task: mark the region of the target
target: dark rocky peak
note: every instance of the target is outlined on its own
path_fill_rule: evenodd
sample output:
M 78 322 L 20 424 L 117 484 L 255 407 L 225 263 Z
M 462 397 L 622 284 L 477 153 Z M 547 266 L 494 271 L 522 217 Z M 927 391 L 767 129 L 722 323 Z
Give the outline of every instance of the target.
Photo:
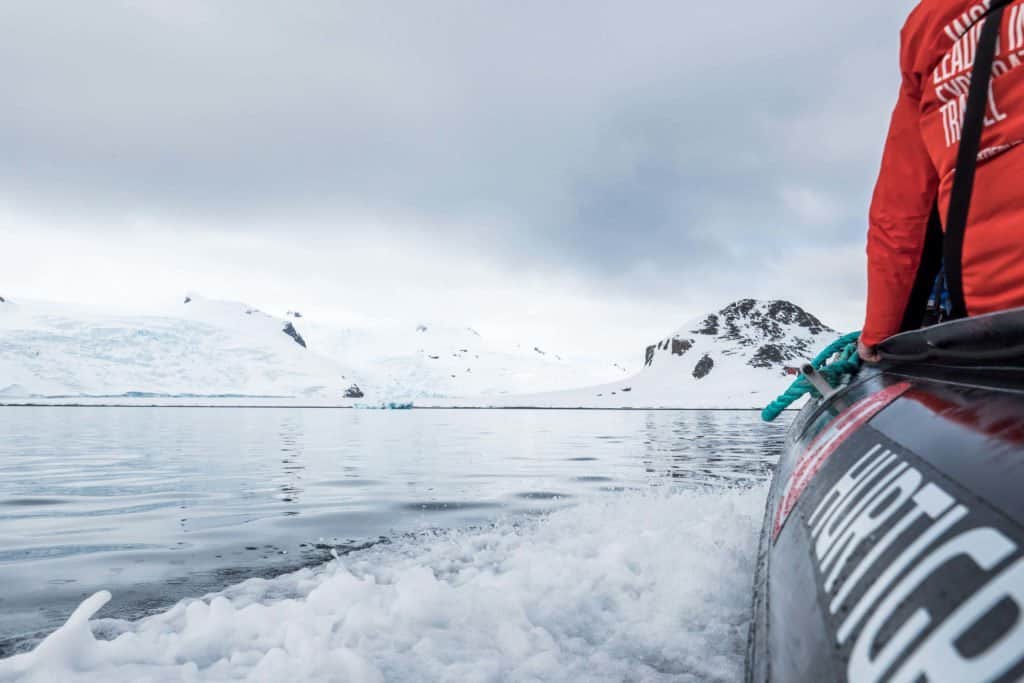
M 291 322 L 286 322 L 282 330 L 286 334 L 294 340 L 298 344 L 304 348 L 308 348 L 304 339 Z
M 746 320 L 754 324 L 766 321 L 787 325 L 793 325 L 821 330 L 829 329 L 816 318 L 797 305 L 787 301 L 779 300 L 760 301 L 752 299 L 743 299 L 730 304 L 717 313 L 727 322 L 737 322 L 741 320 Z
M 755 344 L 765 339 L 773 341 L 782 341 L 792 332 L 791 327 L 802 328 L 812 335 L 833 331 L 817 318 L 795 304 L 782 300 L 760 301 L 752 299 L 742 299 L 728 305 L 715 314 L 708 316 L 694 333 L 715 336 L 724 340 L 733 341 L 745 346 Z
M 353 384 L 345 390 L 344 395 L 345 398 L 363 398 L 365 395 L 363 391 L 362 391 L 357 384 Z
M 690 351 L 702 356 L 693 369 L 693 375 L 699 379 L 710 373 L 715 363 L 729 357 L 738 357 L 747 365 L 755 368 L 784 370 L 813 355 L 815 351 L 831 339 L 818 339 L 819 335 L 830 336 L 837 333 L 817 318 L 791 302 L 780 300 L 762 301 L 748 298 L 735 301 L 718 311 L 705 316 L 675 335 L 645 348 L 644 366 L 649 367 L 672 356 L 686 356 Z
M 722 322 L 722 328 L 720 338 L 740 343 L 742 345 L 748 345 L 754 343 L 749 332 L 756 331 L 772 339 L 782 338 L 784 332 L 782 324 L 764 315 L 756 300 L 750 299 L 743 299 L 727 306 L 720 311 L 719 316 Z
M 721 309 L 720 314 L 727 320 L 731 320 L 737 318 L 750 316 L 758 307 L 758 300 L 748 298 L 739 300 L 732 303 Z
M 768 303 L 767 315 L 771 318 L 785 324 L 806 328 L 810 333 L 815 335 L 825 332 L 834 331 L 817 318 L 800 307 L 790 302 L 781 300 L 775 300 Z
M 710 336 L 717 336 L 719 333 L 719 319 L 717 315 L 711 314 L 703 319 L 696 329 L 692 330 L 692 334 L 696 334 Z
M 4 297 L 0 296 L 0 303 L 6 303 L 6 299 Z
M 189 304 L 192 300 L 192 299 L 190 296 L 186 296 L 183 303 L 185 304 Z
M 300 319 L 304 316 L 298 311 L 287 311 L 286 313 L 286 317 L 291 317 L 296 319 Z
M 420 333 L 424 333 L 428 331 L 428 327 L 423 324 L 421 324 L 417 326 L 416 331 Z

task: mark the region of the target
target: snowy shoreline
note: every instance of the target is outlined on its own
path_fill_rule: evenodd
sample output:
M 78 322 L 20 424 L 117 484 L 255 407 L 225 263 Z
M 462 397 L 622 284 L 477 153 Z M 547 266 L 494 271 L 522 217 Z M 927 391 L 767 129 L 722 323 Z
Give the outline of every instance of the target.
M 106 399 L 30 399 L 15 401 L 0 401 L 0 408 L 39 407 L 72 408 L 194 408 L 227 409 L 261 408 L 270 409 L 375 410 L 352 405 L 327 402 L 315 403 L 304 400 L 293 403 L 277 401 L 269 402 L 227 402 L 223 403 L 198 401 L 194 402 L 158 402 L 143 400 L 130 402 Z M 414 405 L 410 410 L 440 410 L 475 411 L 496 410 L 581 411 L 629 411 L 642 412 L 647 411 L 692 412 L 759 412 L 763 407 L 698 407 L 676 406 L 625 406 L 619 407 L 581 406 L 509 405 L 479 405 L 454 403 L 450 405 Z

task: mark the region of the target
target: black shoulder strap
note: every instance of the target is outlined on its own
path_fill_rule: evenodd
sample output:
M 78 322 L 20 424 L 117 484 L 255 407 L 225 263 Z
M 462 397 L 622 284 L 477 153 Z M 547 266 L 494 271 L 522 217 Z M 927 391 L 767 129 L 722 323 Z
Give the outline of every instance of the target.
M 933 206 L 926 231 L 925 240 L 918 268 L 900 328 L 901 332 L 919 329 L 925 325 L 928 302 L 936 286 L 936 278 L 941 275 L 944 238 L 941 219 L 937 203 Z
M 962 127 L 954 180 L 947 217 L 944 242 L 944 258 L 948 289 L 952 307 L 951 318 L 965 318 L 967 313 L 962 280 L 962 256 L 965 232 L 968 221 L 980 143 L 989 98 L 992 70 L 1001 27 L 1004 8 L 1012 0 L 993 0 L 991 7 L 980 34 Z

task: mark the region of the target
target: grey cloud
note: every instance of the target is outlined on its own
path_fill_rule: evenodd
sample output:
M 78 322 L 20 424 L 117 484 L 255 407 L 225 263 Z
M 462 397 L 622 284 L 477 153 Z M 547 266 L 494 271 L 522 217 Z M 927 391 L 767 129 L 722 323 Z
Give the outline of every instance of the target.
M 59 207 L 85 215 L 134 210 L 252 228 L 251 218 L 304 212 L 343 217 L 350 211 L 416 216 L 436 231 L 437 240 L 470 240 L 504 258 L 577 269 L 590 275 L 618 277 L 643 261 L 666 273 L 721 257 L 724 244 L 739 240 L 781 246 L 813 239 L 858 240 L 895 84 L 898 28 L 911 3 L 869 0 L 854 6 L 795 0 L 782 3 L 572 0 L 565 2 L 440 1 L 436 2 L 72 2 L 12 0 L 0 8 L 0 78 L 8 90 L 8 105 L 0 109 L 0 193 L 28 206 Z M 837 210 L 831 225 L 804 225 L 780 197 L 787 187 L 807 187 L 828 197 Z

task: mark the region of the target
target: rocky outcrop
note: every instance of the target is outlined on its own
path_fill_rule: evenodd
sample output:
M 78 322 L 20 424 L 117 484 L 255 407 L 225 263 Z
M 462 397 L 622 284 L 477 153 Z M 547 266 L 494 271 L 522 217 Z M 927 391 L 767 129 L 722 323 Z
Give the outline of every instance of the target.
M 817 318 L 798 306 L 789 302 L 776 300 L 770 303 L 768 312 L 769 316 L 783 323 L 794 325 L 807 329 L 809 333 L 816 335 L 825 332 L 835 332 Z
M 364 397 L 364 393 L 357 384 L 353 384 L 347 388 L 343 394 L 345 398 L 356 399 Z
M 729 304 L 720 310 L 702 317 L 695 323 L 691 323 L 673 336 L 645 348 L 644 367 L 651 367 L 685 355 L 692 350 L 703 355 L 692 373 L 694 377 L 705 377 L 717 361 L 731 356 L 751 368 L 777 370 L 781 374 L 789 367 L 806 359 L 837 334 L 817 318 L 791 302 L 779 300 L 765 301 L 742 299 Z
M 678 356 L 682 356 L 693 347 L 693 340 L 688 339 L 672 338 L 672 345 L 671 354 Z
M 791 328 L 801 328 L 811 335 L 817 335 L 831 330 L 818 319 L 798 306 L 787 301 L 777 300 L 762 302 L 752 299 L 744 299 L 731 304 L 720 311 L 719 316 L 722 322 L 721 337 L 748 345 L 752 344 L 757 336 L 774 341 L 780 341 L 791 335 Z M 758 334 L 751 335 L 751 330 Z
M 715 364 L 713 359 L 709 355 L 705 354 L 696 365 L 692 373 L 694 378 L 699 380 L 708 376 L 714 367 Z
M 308 348 L 304 339 L 291 322 L 286 322 L 282 330 L 286 334 L 294 340 L 298 344 L 304 348 Z
M 719 319 L 717 315 L 711 314 L 703 319 L 697 329 L 692 330 L 693 334 L 696 334 L 708 336 L 717 336 L 719 333 Z
M 748 363 L 751 367 L 769 368 L 788 359 L 789 355 L 784 347 L 778 344 L 766 344 L 758 349 Z
M 672 355 L 677 356 L 682 356 L 693 347 L 694 343 L 693 339 L 686 339 L 677 336 L 661 341 L 657 344 L 648 346 L 645 351 L 645 366 L 649 366 L 653 364 L 655 356 L 658 351 L 670 350 Z
M 802 339 L 796 339 L 787 344 L 779 343 L 770 343 L 760 346 L 748 362 L 751 367 L 764 368 L 770 368 L 787 365 L 790 361 L 802 361 L 808 359 L 812 352 L 807 341 Z

